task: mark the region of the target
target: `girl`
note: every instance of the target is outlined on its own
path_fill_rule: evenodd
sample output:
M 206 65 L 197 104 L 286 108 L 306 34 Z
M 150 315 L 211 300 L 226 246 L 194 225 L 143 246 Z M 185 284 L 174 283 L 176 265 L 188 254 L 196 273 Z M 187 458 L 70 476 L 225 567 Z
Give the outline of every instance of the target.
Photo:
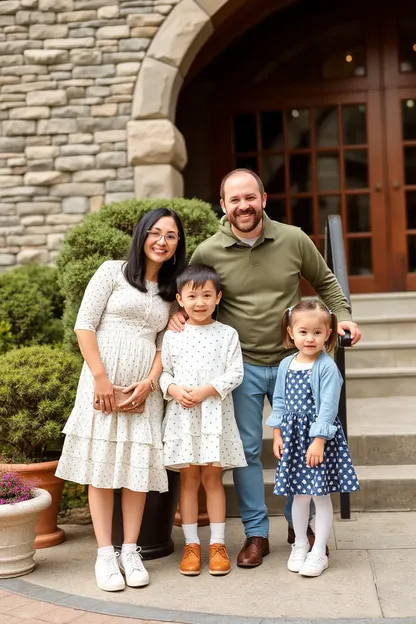
M 245 456 L 235 420 L 231 392 L 242 382 L 243 374 L 242 356 L 237 332 L 228 326 L 213 320 L 212 315 L 221 297 L 220 278 L 213 268 L 202 265 L 194 265 L 187 268 L 177 279 L 177 300 L 188 316 L 183 332 L 177 333 L 168 330 L 165 335 L 162 350 L 163 373 L 159 381 L 165 398 L 169 401 L 164 424 L 164 462 L 166 467 L 180 469 L 180 510 L 185 540 L 185 546 L 180 568 L 181 574 L 194 576 L 200 574 L 201 560 L 200 543 L 197 532 L 198 506 L 198 493 L 201 481 L 206 492 L 207 506 L 211 530 L 209 561 L 209 572 L 213 575 L 224 575 L 230 572 L 230 563 L 224 543 L 225 521 L 225 494 L 222 482 L 222 469 L 246 466 Z
M 161 333 L 168 321 L 170 309 L 176 293 L 175 282 L 177 274 L 185 265 L 185 242 L 182 224 L 176 213 L 163 207 L 146 213 L 135 228 L 127 262 L 107 261 L 100 266 L 88 284 L 79 311 L 75 327 L 80 349 L 85 361 L 81 374 L 74 408 L 64 429 L 66 439 L 56 475 L 62 478 L 88 485 L 89 504 L 98 548 L 95 572 L 98 588 L 107 591 L 123 590 L 126 584 L 134 587 L 148 585 L 149 578 L 136 545 L 140 530 L 147 491 L 167 491 L 167 478 L 163 463 L 161 424 L 163 413 L 163 398 L 156 385 L 162 369 L 160 360 Z M 112 542 L 113 488 L 122 488 L 123 542 L 119 566 Z
M 268 425 L 274 428 L 273 452 L 280 461 L 277 468 L 274 494 L 279 495 L 294 495 L 293 510 L 293 525 L 296 538 L 287 564 L 289 570 L 310 577 L 319 576 L 328 566 L 326 546 L 332 526 L 333 514 L 330 493 L 357 491 L 359 487 L 341 424 L 337 416 L 340 393 L 343 381 L 335 362 L 323 350 L 334 352 L 337 341 L 337 318 L 322 302 L 315 300 L 305 300 L 286 310 L 282 320 L 282 334 L 286 348 L 297 347 L 298 353 L 285 358 L 279 366 L 273 400 L 273 410 L 267 421 Z M 310 553 L 307 531 L 311 497 L 316 507 L 315 528 L 315 542 Z

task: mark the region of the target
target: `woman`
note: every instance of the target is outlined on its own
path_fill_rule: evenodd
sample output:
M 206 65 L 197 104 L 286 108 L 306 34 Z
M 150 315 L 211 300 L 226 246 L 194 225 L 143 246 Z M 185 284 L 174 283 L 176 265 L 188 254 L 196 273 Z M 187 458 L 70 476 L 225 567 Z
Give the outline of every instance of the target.
M 161 425 L 163 414 L 163 400 L 157 384 L 162 369 L 160 355 L 162 332 L 167 324 L 171 305 L 175 298 L 176 275 L 185 267 L 185 244 L 183 227 L 177 213 L 164 208 L 158 208 L 145 214 L 136 226 L 127 261 L 108 261 L 103 263 L 91 279 L 86 289 L 74 328 L 84 360 L 74 408 L 64 429 L 66 437 L 56 475 L 64 479 L 89 485 L 88 498 L 98 549 L 95 571 L 98 588 L 107 591 L 123 590 L 126 584 L 134 587 L 148 585 L 149 578 L 136 545 L 141 526 L 147 490 L 163 492 L 168 489 L 163 460 Z M 114 488 L 121 488 L 124 541 L 119 563 L 111 541 Z M 114 386 L 122 386 L 124 390 L 121 399 Z

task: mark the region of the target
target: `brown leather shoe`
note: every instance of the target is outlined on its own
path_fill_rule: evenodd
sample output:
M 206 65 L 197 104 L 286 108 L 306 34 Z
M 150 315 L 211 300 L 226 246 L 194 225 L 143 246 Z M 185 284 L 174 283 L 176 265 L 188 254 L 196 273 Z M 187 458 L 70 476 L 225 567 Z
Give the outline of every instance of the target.
M 263 557 L 269 554 L 270 551 L 268 538 L 254 536 L 246 537 L 243 547 L 237 557 L 237 563 L 238 567 L 251 568 L 261 565 Z
M 231 570 L 230 562 L 226 548 L 224 544 L 216 543 L 210 544 L 209 551 L 209 573 L 212 575 L 219 576 L 228 574 Z
M 181 574 L 189 576 L 195 576 L 200 574 L 201 566 L 201 549 L 200 544 L 193 543 L 184 545 L 184 550 L 182 558 L 180 565 L 180 570 Z
M 315 535 L 313 530 L 309 524 L 307 530 L 307 535 L 310 546 L 311 550 L 313 546 L 315 541 Z M 294 544 L 295 542 L 295 533 L 293 527 L 291 527 L 288 523 L 288 533 L 287 540 L 288 544 Z M 329 556 L 329 548 L 330 547 L 326 546 L 326 556 Z

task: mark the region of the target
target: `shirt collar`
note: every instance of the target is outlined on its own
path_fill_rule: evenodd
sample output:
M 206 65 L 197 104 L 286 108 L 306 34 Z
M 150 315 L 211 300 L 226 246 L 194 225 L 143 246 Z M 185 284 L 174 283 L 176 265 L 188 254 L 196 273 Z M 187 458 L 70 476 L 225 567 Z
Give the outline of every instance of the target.
M 260 244 L 266 239 L 270 239 L 275 240 L 276 237 L 273 226 L 273 221 L 268 217 L 266 213 L 263 213 L 263 228 L 262 232 L 256 242 L 252 248 L 256 247 Z M 222 244 L 223 248 L 227 248 L 242 242 L 237 236 L 235 236 L 231 229 L 231 226 L 226 216 L 223 216 L 221 220 L 222 225 L 226 227 L 228 231 L 223 233 L 222 239 Z

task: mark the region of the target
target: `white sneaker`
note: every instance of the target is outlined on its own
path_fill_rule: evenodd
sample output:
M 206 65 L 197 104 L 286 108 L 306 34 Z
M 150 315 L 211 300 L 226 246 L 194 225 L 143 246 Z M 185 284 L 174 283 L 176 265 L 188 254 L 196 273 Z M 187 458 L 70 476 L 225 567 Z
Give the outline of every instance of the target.
M 98 556 L 95 565 L 95 573 L 97 585 L 102 591 L 119 591 L 125 589 L 125 582 L 120 570 L 117 559 L 118 559 L 119 553 L 115 552 L 111 554 L 103 556 Z
M 131 587 L 139 587 L 149 585 L 149 575 L 144 566 L 140 552 L 141 550 L 139 546 L 135 549 L 124 553 L 122 552 L 120 556 L 120 569 L 125 574 L 126 580 L 126 584 Z
M 288 570 L 294 572 L 298 572 L 303 565 L 305 561 L 309 551 L 309 544 L 297 544 L 295 542 L 292 546 L 292 550 L 289 558 L 287 564 Z
M 311 552 L 307 556 L 305 562 L 300 569 L 299 572 L 300 575 L 310 577 L 316 577 L 322 574 L 323 571 L 327 569 L 329 564 L 327 556 Z

